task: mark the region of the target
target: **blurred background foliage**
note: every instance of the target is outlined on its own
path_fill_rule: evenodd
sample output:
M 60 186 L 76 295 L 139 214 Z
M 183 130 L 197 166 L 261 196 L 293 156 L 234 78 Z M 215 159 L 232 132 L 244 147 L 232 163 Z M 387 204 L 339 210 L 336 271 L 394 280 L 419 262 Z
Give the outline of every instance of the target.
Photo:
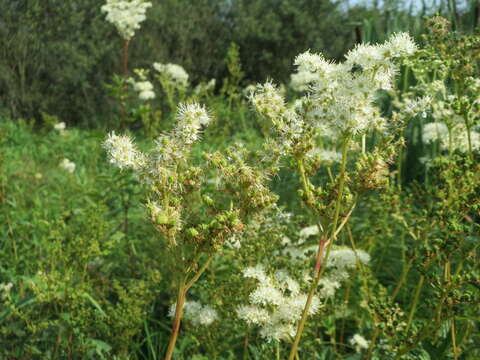
M 242 67 L 245 72 L 245 84 L 264 80 L 269 76 L 279 81 L 287 81 L 295 55 L 305 50 L 322 51 L 329 58 L 338 58 L 359 41 L 382 41 L 392 32 L 409 30 L 417 38 L 423 31 L 422 16 L 439 12 L 450 18 L 456 27 L 470 32 L 477 26 L 479 15 L 479 1 L 472 0 L 462 5 L 452 0 L 430 1 L 263 0 L 161 0 L 156 2 L 148 12 L 147 20 L 133 40 L 131 46 L 131 67 L 148 67 L 155 61 L 181 64 L 190 75 L 193 83 L 212 78 L 223 79 L 228 73 L 225 59 L 230 45 L 235 42 L 239 47 Z M 68 124 L 92 127 L 100 126 L 112 109 L 112 105 L 103 86 L 116 73 L 120 73 L 121 49 L 120 40 L 112 26 L 106 22 L 100 10 L 104 0 L 10 0 L 0 2 L 0 109 L 12 118 L 19 117 L 41 119 L 42 112 L 57 116 Z

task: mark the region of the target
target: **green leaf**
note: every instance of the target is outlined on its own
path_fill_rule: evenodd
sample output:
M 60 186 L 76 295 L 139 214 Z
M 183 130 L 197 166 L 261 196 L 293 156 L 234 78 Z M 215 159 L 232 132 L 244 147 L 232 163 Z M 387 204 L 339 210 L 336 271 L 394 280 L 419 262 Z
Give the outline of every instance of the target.
M 85 292 L 81 295 L 85 298 L 89 300 L 92 304 L 101 314 L 103 316 L 108 318 L 107 314 L 106 314 L 96 300 L 87 293 Z

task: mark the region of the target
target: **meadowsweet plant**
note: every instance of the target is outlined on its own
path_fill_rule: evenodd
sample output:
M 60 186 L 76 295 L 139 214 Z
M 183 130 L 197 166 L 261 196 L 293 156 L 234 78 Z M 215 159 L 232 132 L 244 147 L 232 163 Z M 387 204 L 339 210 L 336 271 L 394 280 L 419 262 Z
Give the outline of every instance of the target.
M 163 64 L 156 62 L 152 65 L 156 73 L 156 77 L 160 83 L 163 91 L 166 97 L 167 103 L 170 111 L 174 111 L 179 103 L 185 100 L 186 94 L 189 87 L 189 75 L 181 65 L 169 63 Z
M 140 24 L 146 20 L 146 10 L 153 5 L 152 3 L 144 0 L 107 0 L 106 4 L 102 5 L 101 11 L 106 13 L 106 20 L 114 25 L 122 39 L 129 42 L 133 37 L 136 30 L 140 29 Z
M 431 105 L 431 110 L 421 123 L 422 139 L 427 150 L 423 155 L 425 159 L 432 158 L 447 153 L 451 155 L 454 151 L 466 153 L 472 158 L 472 153 L 480 147 L 480 134 L 478 130 L 479 107 L 478 92 L 480 88 L 480 82 L 478 78 L 478 60 L 480 56 L 478 49 L 479 39 L 477 35 L 465 35 L 449 30 L 450 25 L 449 21 L 437 15 L 427 22 L 428 32 L 424 37 L 425 46 L 405 63 L 418 83 L 402 95 L 403 101 L 407 101 L 416 96 L 427 96 L 434 100 Z
M 375 102 L 379 91 L 393 89 L 401 58 L 415 53 L 417 47 L 407 33 L 393 34 L 387 42 L 377 45 L 361 44 L 347 54 L 344 63 L 336 63 L 326 60 L 321 54 L 314 54 L 308 51 L 298 56 L 295 61 L 298 71 L 315 74 L 308 88 L 308 93 L 293 106 L 288 105 L 276 86 L 271 81 L 259 86 L 251 96 L 251 101 L 256 110 L 273 124 L 272 137 L 266 145 L 271 155 L 290 158 L 301 180 L 302 187 L 299 191 L 302 200 L 310 210 L 319 232 L 310 287 L 301 315 L 298 320 L 289 359 L 295 358 L 302 333 L 312 306 L 315 302 L 315 295 L 337 237 L 348 221 L 360 194 L 384 187 L 388 184 L 389 167 L 399 141 L 398 136 L 399 120 L 388 123 Z M 311 178 L 320 167 L 325 167 L 329 174 L 328 181 L 318 185 L 314 184 Z M 325 137 L 329 139 L 333 149 L 339 149 L 339 155 L 315 150 Z M 366 134 L 373 130 L 382 138 L 372 147 L 367 149 Z M 347 171 L 347 165 L 350 159 L 355 162 L 355 171 Z M 332 161 L 340 158 L 340 167 L 332 166 Z
M 127 115 L 124 102 L 126 97 L 126 88 L 129 71 L 129 44 L 134 35 L 136 30 L 140 29 L 140 25 L 146 18 L 146 10 L 151 7 L 153 3 L 143 0 L 107 0 L 106 4 L 101 7 L 101 11 L 106 13 L 106 20 L 114 25 L 123 41 L 122 63 L 123 77 L 113 77 L 113 83 L 110 87 L 111 92 L 113 92 L 114 96 L 120 100 L 121 112 L 122 121 L 125 123 Z M 143 82 L 143 91 L 138 91 L 148 98 L 151 98 L 152 88 L 145 88 L 145 82 Z
M 171 336 L 165 358 L 172 358 L 183 315 L 195 323 L 208 325 L 217 318 L 215 311 L 208 307 L 200 307 L 191 302 L 187 304 L 187 292 L 199 279 L 222 249 L 231 243 L 229 240 L 243 232 L 249 219 L 271 206 L 277 200 L 264 184 L 268 178 L 265 173 L 248 165 L 239 153 L 232 150 L 225 156 L 218 152 L 205 154 L 203 166 L 197 165 L 191 154 L 192 146 L 199 140 L 202 129 L 211 123 L 211 117 L 205 108 L 195 103 L 179 105 L 176 126 L 170 133 L 160 135 L 156 140 L 154 148 L 148 152 L 141 152 L 128 136 L 111 133 L 104 142 L 110 161 L 122 170 L 132 170 L 150 193 L 146 202 L 146 209 L 153 225 L 158 232 L 159 238 L 168 254 L 167 263 L 161 263 L 161 268 L 170 270 L 176 293 L 175 308 L 171 313 L 173 320 Z M 218 181 L 214 189 L 208 181 L 212 174 L 217 174 Z
M 315 251 L 315 246 L 303 246 L 303 241 L 294 246 L 287 240 L 288 246 L 281 254 L 290 259 L 293 265 L 301 275 L 299 282 L 284 270 L 276 270 L 273 275 L 269 275 L 263 264 L 245 268 L 242 276 L 255 280 L 257 284 L 256 288 L 249 294 L 249 304 L 237 307 L 237 316 L 249 325 L 259 326 L 261 328 L 260 335 L 268 341 L 289 341 L 294 338 L 296 331 L 296 325 L 301 318 L 307 299 L 307 293 L 302 291 L 308 289 L 312 281 L 311 274 L 305 270 L 305 265 L 310 264 L 309 254 Z M 320 280 L 318 293 L 312 297 L 311 305 L 307 314 L 311 316 L 320 312 L 328 300 L 334 296 L 337 289 L 341 288 L 341 283 L 349 278 L 349 270 L 354 269 L 358 261 L 366 266 L 370 260 L 370 256 L 362 250 L 354 251 L 348 248 L 339 248 L 331 251 L 326 267 L 328 270 L 326 275 Z

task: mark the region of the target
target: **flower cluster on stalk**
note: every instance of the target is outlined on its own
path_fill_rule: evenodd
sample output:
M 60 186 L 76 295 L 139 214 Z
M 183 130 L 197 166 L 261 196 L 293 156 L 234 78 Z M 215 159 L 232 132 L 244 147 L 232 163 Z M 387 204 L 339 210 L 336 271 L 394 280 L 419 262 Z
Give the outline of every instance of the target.
M 115 26 L 121 37 L 125 40 L 130 40 L 134 35 L 136 30 L 140 29 L 140 23 L 146 19 L 146 10 L 153 4 L 144 0 L 107 0 L 106 4 L 102 6 L 101 10 L 107 14 L 106 19 Z

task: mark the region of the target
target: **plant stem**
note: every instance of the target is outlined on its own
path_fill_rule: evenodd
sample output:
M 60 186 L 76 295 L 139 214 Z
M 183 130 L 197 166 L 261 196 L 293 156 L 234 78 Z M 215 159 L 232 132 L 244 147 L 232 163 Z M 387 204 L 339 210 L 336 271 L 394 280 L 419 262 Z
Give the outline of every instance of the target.
M 302 316 L 298 325 L 294 341 L 289 356 L 289 360 L 294 360 L 297 354 L 298 348 L 311 304 L 317 287 L 323 271 L 322 264 L 324 258 L 323 255 L 324 249 L 327 248 L 326 258 L 328 258 L 328 254 L 331 246 L 331 244 L 336 237 L 336 231 L 339 218 L 345 182 L 345 174 L 346 168 L 349 137 L 347 137 L 343 143 L 342 154 L 342 160 L 339 183 L 338 195 L 335 206 L 334 217 L 332 225 L 330 239 L 323 236 L 320 240 L 319 247 L 317 253 L 317 259 L 314 272 L 315 276 L 312 282 L 304 309 L 303 308 Z M 299 162 L 299 170 L 303 173 L 302 180 L 305 174 L 301 167 Z
M 409 330 L 412 323 L 414 314 L 415 314 L 417 305 L 419 300 L 419 296 L 423 287 L 423 284 L 425 279 L 423 275 L 420 278 L 416 288 L 414 298 L 411 309 L 409 315 L 406 328 L 404 333 L 408 333 L 408 329 Z
M 212 254 L 202 266 L 199 270 L 189 282 L 185 285 L 186 291 L 188 291 L 194 283 L 198 280 L 208 267 L 213 259 L 215 257 Z
M 243 360 L 247 360 L 248 358 L 248 349 L 249 341 L 248 332 L 248 328 L 247 331 L 245 335 L 244 343 L 243 356 Z
M 120 103 L 121 109 L 121 117 L 122 125 L 126 126 L 126 111 L 123 97 L 126 95 L 127 85 L 128 72 L 129 48 L 129 40 L 124 40 L 123 44 L 122 61 L 123 79 L 122 90 L 123 94 L 122 99 Z
M 172 332 L 166 355 L 164 360 L 171 360 L 172 358 L 179 331 L 181 320 L 183 314 L 183 310 L 186 299 L 187 290 L 185 286 L 185 281 L 182 281 L 179 287 L 178 292 L 176 306 L 175 311 L 175 315 L 172 327 Z
M 174 321 L 172 327 L 172 332 L 169 344 L 165 358 L 165 360 L 171 360 L 175 347 L 179 331 L 180 325 L 182 318 L 184 305 L 186 300 L 186 296 L 188 291 L 193 285 L 201 276 L 209 266 L 214 257 L 214 254 L 212 254 L 192 278 L 188 282 L 186 277 L 183 279 L 179 287 L 175 311 L 175 316 Z

